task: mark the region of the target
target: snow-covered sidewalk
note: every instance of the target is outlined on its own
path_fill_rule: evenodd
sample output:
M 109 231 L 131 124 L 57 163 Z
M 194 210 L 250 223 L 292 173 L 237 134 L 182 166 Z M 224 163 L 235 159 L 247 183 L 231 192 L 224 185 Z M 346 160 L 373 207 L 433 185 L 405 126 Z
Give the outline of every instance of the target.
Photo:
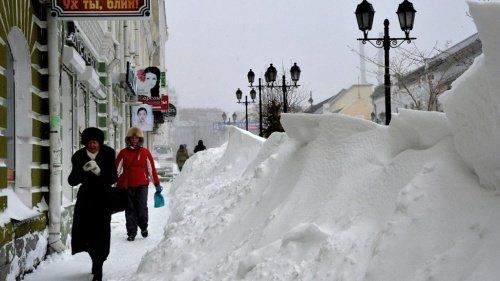
M 149 220 L 149 236 L 143 239 L 139 234 L 134 242 L 130 242 L 126 241 L 125 217 L 124 212 L 113 215 L 111 224 L 111 245 L 110 254 L 103 268 L 104 276 L 104 280 L 114 281 L 123 280 L 128 280 L 133 273 L 135 273 L 143 255 L 148 251 L 156 247 L 163 237 L 163 230 L 168 220 L 170 213 L 168 206 L 160 208 L 153 208 L 153 201 L 154 187 L 150 186 L 148 194 Z M 69 249 L 62 254 L 55 254 L 49 257 L 39 265 L 34 273 L 25 276 L 24 280 L 31 281 L 49 280 L 54 281 L 87 281 L 92 279 L 91 271 L 91 260 L 87 253 L 82 253 L 72 256 Z M 169 183 L 162 183 L 165 189 L 162 193 L 166 198 L 170 185 Z

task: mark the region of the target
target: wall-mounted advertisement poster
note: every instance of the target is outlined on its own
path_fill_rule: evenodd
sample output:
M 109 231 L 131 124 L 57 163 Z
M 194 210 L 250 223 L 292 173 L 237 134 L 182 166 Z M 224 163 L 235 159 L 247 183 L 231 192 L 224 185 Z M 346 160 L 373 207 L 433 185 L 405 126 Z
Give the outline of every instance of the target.
M 150 66 L 143 69 L 136 70 L 137 80 L 137 95 L 152 98 L 160 97 L 161 93 L 160 86 L 161 76 L 161 72 L 159 68 L 154 66 Z
M 132 126 L 137 127 L 139 127 L 142 131 L 146 132 L 154 130 L 153 129 L 153 113 L 152 108 L 150 105 L 144 104 L 142 105 L 132 106 L 131 109 L 132 122 Z

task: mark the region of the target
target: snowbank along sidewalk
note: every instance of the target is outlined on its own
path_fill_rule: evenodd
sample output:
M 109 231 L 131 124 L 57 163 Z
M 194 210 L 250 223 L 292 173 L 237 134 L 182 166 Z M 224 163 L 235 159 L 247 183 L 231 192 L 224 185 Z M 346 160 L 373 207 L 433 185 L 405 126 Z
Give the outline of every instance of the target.
M 267 141 L 235 128 L 230 131 L 229 141 L 223 146 L 198 153 L 187 161 L 181 175 L 175 181 L 169 197 L 172 214 L 165 230 L 165 236 L 158 246 L 143 258 L 133 280 L 442 280 L 497 280 L 500 275 L 500 195 L 500 91 L 500 17 L 500 2 L 471 2 L 470 10 L 478 28 L 484 52 L 444 96 L 445 113 L 401 110 L 388 127 L 340 115 L 314 115 L 286 114 L 281 118 L 287 134 L 274 133 Z

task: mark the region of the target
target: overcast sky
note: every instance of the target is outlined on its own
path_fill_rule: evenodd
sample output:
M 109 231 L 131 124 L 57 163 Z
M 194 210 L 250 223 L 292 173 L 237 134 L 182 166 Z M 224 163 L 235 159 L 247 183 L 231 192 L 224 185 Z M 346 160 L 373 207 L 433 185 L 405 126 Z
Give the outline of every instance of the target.
M 279 69 L 283 66 L 288 71 L 293 62 L 297 62 L 302 71 L 299 83 L 312 92 L 315 104 L 358 82 L 360 76 L 358 55 L 350 51 L 349 46 L 358 47 L 356 39 L 362 35 L 358 29 L 354 14 L 357 4 L 362 1 L 342 0 L 166 0 L 166 11 L 169 36 L 166 52 L 167 76 L 170 84 L 177 92 L 180 107 L 217 107 L 229 112 L 245 110 L 243 106 L 236 104 L 235 92 L 238 87 L 248 94 L 247 72 L 252 67 L 257 77 L 261 77 L 271 62 Z M 468 8 L 466 2 L 461 0 L 412 0 L 417 12 L 414 29 L 411 35 L 418 38 L 415 42 L 420 48 L 432 48 L 437 41 L 441 46 L 447 41 L 457 43 L 476 32 L 472 19 L 467 14 Z M 376 36 L 383 31 L 383 19 L 388 18 L 391 23 L 390 36 L 403 37 L 395 12 L 401 1 L 371 0 L 376 12 L 371 36 Z M 367 44 L 364 51 L 371 56 L 376 54 L 377 48 Z M 377 84 L 375 77 L 368 76 L 368 83 Z

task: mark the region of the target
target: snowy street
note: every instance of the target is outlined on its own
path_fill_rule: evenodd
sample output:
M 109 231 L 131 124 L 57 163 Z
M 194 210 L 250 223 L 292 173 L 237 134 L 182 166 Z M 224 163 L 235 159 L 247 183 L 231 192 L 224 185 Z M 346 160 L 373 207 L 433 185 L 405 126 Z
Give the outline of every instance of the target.
M 419 1 L 417 10 L 409 0 L 403 0 L 384 22 L 384 34 L 372 26 L 375 10 L 368 0 L 346 1 L 255 1 L 216 1 L 4 0 L 0 33 L 0 257 L 0 281 L 473 281 L 500 281 L 500 0 Z M 136 19 L 121 6 L 144 2 Z M 54 3 L 66 3 L 72 14 L 61 16 Z M 128 189 L 124 198 L 106 189 L 113 185 Z M 154 208 L 156 191 L 162 193 L 165 206 Z M 122 208 L 126 200 L 127 211 L 110 216 L 109 210 Z M 171 33 L 175 47 L 166 52 L 165 44 Z M 377 3 L 377 11 L 384 12 L 392 5 Z M 365 44 L 379 48 L 378 53 L 365 51 Z M 359 68 L 347 58 L 359 56 Z M 104 14 L 99 3 L 106 3 L 110 14 Z M 166 11 L 173 14 L 167 27 Z M 425 41 L 432 41 L 432 51 L 427 49 Z M 394 33 L 389 37 L 389 20 Z
M 156 247 L 163 236 L 163 229 L 167 222 L 170 213 L 167 205 L 161 208 L 153 208 L 153 202 L 154 186 L 150 185 L 148 193 L 149 223 L 149 236 L 143 239 L 139 234 L 134 242 L 129 242 L 126 240 L 125 217 L 124 212 L 117 213 L 112 216 L 111 227 L 111 243 L 110 254 L 103 267 L 104 279 L 110 281 L 127 280 L 137 269 L 143 255 L 148 251 Z M 34 273 L 26 275 L 24 280 L 31 281 L 39 281 L 43 280 L 52 281 L 86 281 L 92 279 L 91 268 L 91 261 L 88 253 L 82 253 L 72 256 L 69 249 L 61 254 L 55 254 L 51 256 L 38 267 Z M 171 184 L 163 182 L 164 191 L 162 193 L 165 198 Z

